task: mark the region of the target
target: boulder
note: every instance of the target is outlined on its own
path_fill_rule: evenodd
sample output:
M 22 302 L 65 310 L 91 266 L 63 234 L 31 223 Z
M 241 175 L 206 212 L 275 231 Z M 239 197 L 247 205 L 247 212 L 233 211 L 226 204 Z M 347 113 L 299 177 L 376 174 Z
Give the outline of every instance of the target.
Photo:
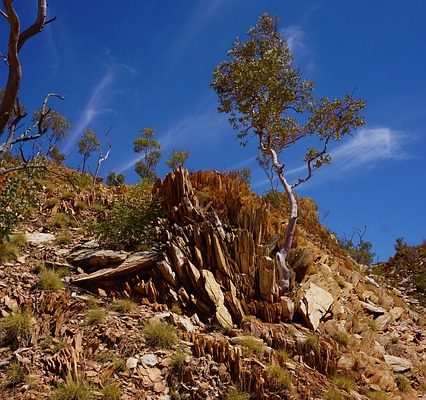
M 116 252 L 112 250 L 102 250 L 82 249 L 72 253 L 67 257 L 67 261 L 73 266 L 82 268 L 86 272 L 92 272 L 104 267 L 109 266 L 116 265 L 124 261 L 128 257 L 128 253 L 124 252 Z
M 299 293 L 298 298 L 300 299 L 298 303 L 298 311 L 304 319 L 307 324 L 311 329 L 316 330 L 321 320 L 329 310 L 334 301 L 332 295 L 327 291 L 311 282 L 308 286 L 306 290 Z
M 373 304 L 361 301 L 361 304 L 365 310 L 373 314 L 379 314 L 377 315 L 385 314 L 386 312 L 386 310 Z
M 383 355 L 385 361 L 393 371 L 398 373 L 405 372 L 411 369 L 412 367 L 412 363 L 408 360 L 404 358 L 399 357 L 385 354 L 384 357 Z
M 37 232 L 32 232 L 34 233 L 25 233 L 25 237 L 26 241 L 32 244 L 50 243 L 51 242 L 55 241 L 56 238 L 54 234 Z

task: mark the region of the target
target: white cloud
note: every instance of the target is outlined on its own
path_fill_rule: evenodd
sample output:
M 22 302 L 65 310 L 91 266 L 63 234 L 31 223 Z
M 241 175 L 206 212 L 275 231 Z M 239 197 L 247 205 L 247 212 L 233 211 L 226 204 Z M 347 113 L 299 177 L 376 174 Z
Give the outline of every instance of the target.
M 407 137 L 405 134 L 387 127 L 376 127 L 374 128 L 362 128 L 345 142 L 338 146 L 330 152 L 332 160 L 331 167 L 325 167 L 316 173 L 321 175 L 321 182 L 334 178 L 342 176 L 354 170 L 361 169 L 364 171 L 375 167 L 378 163 L 393 160 L 401 160 L 409 158 L 408 154 L 405 151 L 403 144 Z M 306 165 L 301 165 L 287 170 L 286 175 L 291 178 L 294 175 L 299 174 L 306 170 Z M 252 187 L 261 187 L 269 183 L 268 178 L 254 183 Z
M 105 106 L 105 99 L 108 97 L 106 93 L 114 81 L 115 76 L 113 68 L 109 68 L 104 75 L 96 85 L 92 91 L 88 102 L 82 111 L 81 116 L 78 121 L 75 129 L 68 140 L 64 148 L 65 155 L 69 153 L 82 133 L 86 130 L 98 114 L 109 110 Z
M 220 133 L 227 122 L 225 118 L 217 113 L 216 110 L 212 110 L 208 109 L 196 115 L 188 115 L 179 120 L 158 139 L 161 145 L 161 149 L 164 153 L 175 148 L 187 148 L 189 143 L 192 146 L 197 143 L 202 141 L 203 142 L 216 138 Z M 137 154 L 125 164 L 121 165 L 116 168 L 118 172 L 123 172 L 133 167 L 137 161 L 141 159 L 143 155 Z
M 290 50 L 293 54 L 299 53 L 307 50 L 308 48 L 306 41 L 305 33 L 300 26 L 293 25 L 289 27 L 282 30 L 282 33 L 287 42 L 288 46 Z

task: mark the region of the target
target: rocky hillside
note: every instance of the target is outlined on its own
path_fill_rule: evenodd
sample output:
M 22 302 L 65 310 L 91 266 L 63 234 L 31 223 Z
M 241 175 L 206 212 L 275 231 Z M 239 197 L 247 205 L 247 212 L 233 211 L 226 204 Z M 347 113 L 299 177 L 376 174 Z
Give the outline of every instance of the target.
M 125 188 L 106 188 L 99 184 L 96 191 L 67 188 L 68 194 L 58 185 L 44 188 L 39 209 L 21 228 L 25 235 L 19 256 L 14 260 L 2 263 L 0 267 L 1 354 L 0 383 L 5 398 L 22 399 L 250 399 L 416 399 L 426 395 L 426 344 L 424 312 L 420 305 L 408 305 L 398 290 L 380 284 L 365 272 L 339 248 L 335 239 L 318 221 L 314 202 L 300 198 L 301 214 L 294 247 L 288 259 L 298 282 L 286 296 L 279 296 L 273 254 L 284 232 L 286 203 L 282 198 L 272 204 L 250 192 L 249 187 L 234 177 L 211 171 L 192 174 L 180 169 L 155 185 L 153 192 L 162 204 L 163 214 L 156 228 L 154 247 L 136 252 L 106 248 L 82 229 L 87 221 L 108 213 L 109 207 L 124 194 Z

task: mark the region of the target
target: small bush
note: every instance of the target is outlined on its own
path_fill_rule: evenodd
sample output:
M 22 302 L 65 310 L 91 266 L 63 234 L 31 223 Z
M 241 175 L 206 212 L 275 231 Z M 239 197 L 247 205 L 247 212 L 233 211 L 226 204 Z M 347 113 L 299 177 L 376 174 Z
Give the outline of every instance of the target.
M 334 389 L 329 389 L 324 393 L 323 398 L 325 400 L 343 400 L 343 395 Z
M 250 394 L 246 392 L 240 390 L 236 388 L 230 388 L 226 396 L 226 400 L 249 400 L 250 398 Z
M 17 312 L 19 313 L 12 314 L 7 317 L 3 318 L 0 322 L 0 330 L 2 341 L 3 343 L 12 345 L 13 346 L 19 346 L 19 344 L 22 340 L 26 340 L 30 338 L 32 333 L 32 321 L 33 315 L 27 312 Z
M 278 386 L 283 389 L 290 389 L 292 386 L 292 381 L 291 377 L 285 368 L 282 367 L 277 365 L 273 365 L 269 367 L 268 366 L 267 372 L 268 376 L 272 379 L 274 380 L 277 385 Z
M 165 348 L 172 348 L 177 342 L 177 337 L 176 332 L 174 327 L 168 324 L 155 319 L 153 319 L 147 324 L 143 330 L 143 335 L 147 344 L 152 347 Z
M 51 217 L 50 222 L 49 220 L 49 225 L 53 227 L 60 228 L 64 228 L 70 225 L 70 219 L 68 215 L 64 213 L 58 213 Z
M 334 384 L 335 384 L 340 388 L 349 392 L 355 389 L 356 388 L 356 384 L 352 379 L 340 374 L 338 374 L 334 376 L 332 380 Z
M 411 385 L 409 379 L 405 376 L 401 374 L 397 374 L 399 375 L 396 375 L 396 381 L 398 388 L 401 392 L 406 392 L 411 389 Z
M 3 242 L 5 243 L 0 243 L 0 263 L 4 263 L 9 262 L 16 261 L 18 253 L 18 249 L 17 246 L 13 245 L 14 244 L 7 242 Z
M 12 362 L 14 363 L 11 363 L 7 371 L 6 378 L 6 386 L 9 387 L 14 387 L 18 385 L 26 382 L 28 375 L 26 370 L 17 362 Z
M 144 181 L 129 193 L 126 198 L 116 201 L 112 209 L 108 212 L 104 218 L 91 225 L 90 228 L 94 234 L 98 235 L 102 243 L 111 247 L 133 249 L 142 243 L 150 243 L 154 236 L 154 230 L 157 220 L 161 213 L 161 209 L 158 201 L 152 197 L 151 193 L 152 187 Z
M 185 365 L 186 354 L 183 350 L 179 350 L 172 356 L 171 365 L 172 371 L 177 374 L 181 374 L 183 372 Z
M 118 312 L 124 314 L 133 312 L 135 309 L 135 303 L 133 300 L 129 299 L 122 299 L 120 300 L 119 300 L 114 304 L 113 309 Z
M 118 383 L 114 381 L 113 381 L 106 383 L 102 390 L 102 398 L 106 400 L 119 400 L 121 397 L 121 389 Z
M 347 346 L 349 343 L 350 345 L 350 338 L 349 334 L 341 330 L 337 330 L 337 331 L 333 333 L 332 337 L 339 343 L 345 346 Z
M 265 349 L 265 345 L 261 342 L 255 338 L 250 336 L 249 336 L 242 338 L 242 339 L 239 343 L 243 348 L 243 354 L 246 356 L 250 356 L 255 355 L 260 356 L 264 353 Z
M 45 290 L 50 291 L 57 292 L 63 289 L 63 283 L 60 276 L 55 270 L 50 269 L 46 269 L 42 271 L 41 271 L 39 275 L 39 279 L 38 286 L 39 286 L 41 290 Z
M 106 314 L 103 310 L 96 308 L 88 310 L 85 314 L 85 321 L 87 325 L 96 325 L 100 323 L 105 319 L 106 315 Z
M 69 377 L 64 384 L 58 387 L 54 394 L 53 399 L 56 400 L 91 400 L 95 397 L 92 389 L 88 383 L 82 380 L 78 381 L 73 380 Z
M 73 242 L 73 238 L 69 232 L 70 231 L 65 230 L 61 230 L 56 236 L 56 243 L 60 245 L 67 245 Z

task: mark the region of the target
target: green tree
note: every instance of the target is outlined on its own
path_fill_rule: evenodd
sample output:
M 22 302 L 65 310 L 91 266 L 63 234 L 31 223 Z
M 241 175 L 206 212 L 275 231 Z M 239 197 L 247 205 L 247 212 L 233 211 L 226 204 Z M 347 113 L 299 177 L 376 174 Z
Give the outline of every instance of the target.
M 49 149 L 47 155 L 50 160 L 56 164 L 61 165 L 65 159 L 65 156 L 59 149 L 56 145 L 52 145 Z
M 279 284 L 282 292 L 290 287 L 290 272 L 286 265 L 286 257 L 292 245 L 298 216 L 297 201 L 293 191 L 297 187 L 311 178 L 314 171 L 332 160 L 328 152 L 330 142 L 338 141 L 351 132 L 352 129 L 363 125 L 364 121 L 359 114 L 365 106 L 364 100 L 356 100 L 350 95 L 346 95 L 343 99 L 313 98 L 313 82 L 303 79 L 300 72 L 294 65 L 294 59 L 285 40 L 281 35 L 277 25 L 277 19 L 272 18 L 267 14 L 263 14 L 259 19 L 257 24 L 248 31 L 248 39 L 244 42 L 236 40 L 228 53 L 229 59 L 220 63 L 215 69 L 211 86 L 217 93 L 219 100 L 219 112 L 228 113 L 230 122 L 242 144 L 246 144 L 250 134 L 257 138 L 261 154 L 265 154 L 288 198 L 290 207 L 284 240 L 280 245 L 276 257 L 279 274 Z M 316 136 L 319 148 L 307 148 L 304 158 L 306 165 L 306 175 L 291 183 L 287 179 L 285 164 L 281 159 L 288 149 L 303 139 Z
M 124 184 L 125 180 L 125 176 L 122 174 L 117 174 L 114 172 L 110 172 L 107 177 L 106 182 L 107 185 L 112 186 L 119 186 Z
M 92 129 L 88 129 L 83 133 L 82 137 L 78 142 L 79 152 L 83 157 L 83 161 L 82 170 L 84 173 L 85 169 L 86 163 L 90 156 L 94 151 L 99 151 L 101 147 L 100 142 L 94 131 Z
M 187 160 L 191 152 L 187 151 L 181 151 L 173 150 L 169 157 L 166 161 L 167 166 L 173 171 L 177 169 L 179 166 L 183 166 Z
M 160 143 L 156 140 L 155 135 L 154 129 L 150 128 L 143 128 L 141 131 L 141 136 L 134 140 L 134 151 L 137 153 L 142 153 L 142 157 L 135 165 L 135 170 L 142 179 L 151 180 L 155 180 L 157 176 L 156 172 L 156 168 L 162 153 L 160 149 L 161 148 Z
M 372 243 L 368 241 L 363 238 L 366 232 L 367 228 L 365 225 L 363 232 L 359 229 L 354 229 L 352 234 L 349 240 L 344 234 L 344 237 L 338 239 L 340 245 L 357 263 L 367 265 L 371 265 L 374 259 L 375 254 L 372 250 Z M 355 240 L 355 234 L 358 237 Z

